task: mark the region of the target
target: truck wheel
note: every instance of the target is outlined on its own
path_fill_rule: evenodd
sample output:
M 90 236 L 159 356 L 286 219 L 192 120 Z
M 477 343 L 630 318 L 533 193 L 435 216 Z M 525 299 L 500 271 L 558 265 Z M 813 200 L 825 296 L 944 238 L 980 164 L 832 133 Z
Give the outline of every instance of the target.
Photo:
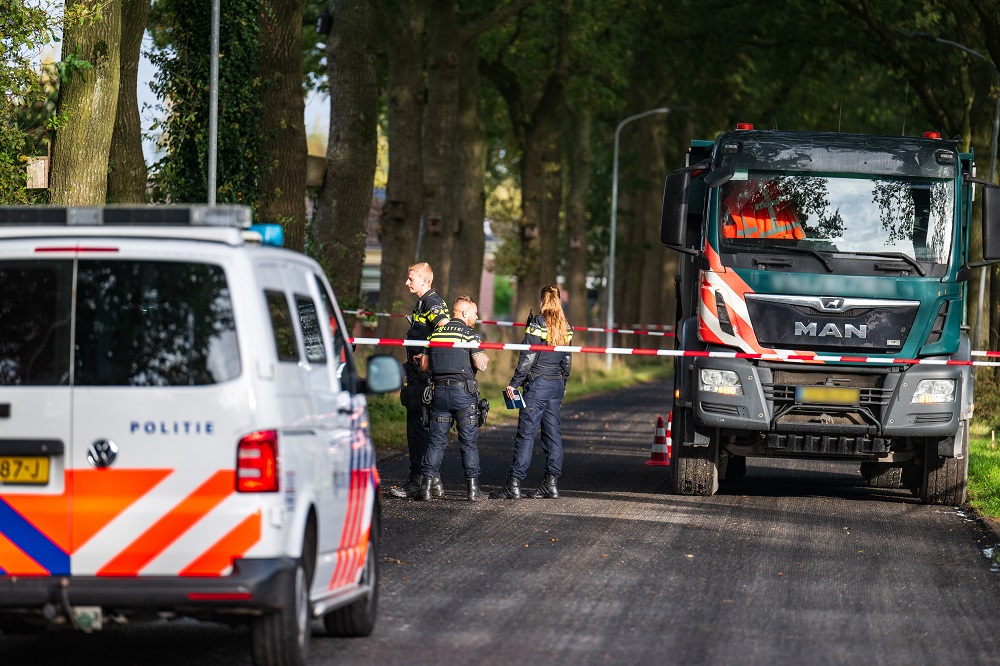
M 968 475 L 968 455 L 969 441 L 968 422 L 962 422 L 956 437 L 961 437 L 961 458 L 942 457 L 938 455 L 938 439 L 930 439 L 926 442 L 920 496 L 921 501 L 928 504 L 941 504 L 955 506 L 962 504 L 966 498 Z M 954 438 L 946 438 L 951 442 Z
M 708 445 L 698 446 L 685 445 L 683 440 L 674 444 L 674 493 L 680 495 L 689 495 L 710 496 L 716 493 L 719 486 L 718 463 L 718 442 L 700 428 L 693 427 L 688 429 L 694 433 L 693 443 Z M 686 413 L 685 418 L 690 419 L 691 415 Z M 687 438 L 682 429 L 682 437 Z
M 902 480 L 902 474 L 903 468 L 900 466 L 894 466 L 886 463 L 868 462 L 862 462 L 860 466 L 861 475 L 865 478 L 869 486 L 874 488 L 895 489 L 903 487 Z
M 323 619 L 325 629 L 330 636 L 343 637 L 361 637 L 370 635 L 374 628 L 377 617 L 379 590 L 378 564 L 380 559 L 379 542 L 380 524 L 377 513 L 373 516 L 369 539 L 369 547 L 361 577 L 360 586 L 367 591 L 363 596 L 349 605 L 327 614 Z
M 746 456 L 734 455 L 730 454 L 728 462 L 726 466 L 726 472 L 723 481 L 737 483 L 742 481 L 745 477 L 747 460 Z
M 251 637 L 253 658 L 256 666 L 304 666 L 307 661 L 311 631 L 310 627 L 311 613 L 309 593 L 316 548 L 314 530 L 308 530 L 303 545 L 303 556 L 297 560 L 296 565 L 285 586 L 283 602 L 280 609 L 254 619 L 251 625 Z

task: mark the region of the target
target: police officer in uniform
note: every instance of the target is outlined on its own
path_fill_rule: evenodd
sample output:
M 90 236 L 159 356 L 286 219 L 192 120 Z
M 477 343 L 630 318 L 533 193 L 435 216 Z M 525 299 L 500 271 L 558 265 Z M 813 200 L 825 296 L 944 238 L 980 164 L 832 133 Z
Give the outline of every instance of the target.
M 532 498 L 558 498 L 557 480 L 562 475 L 563 451 L 561 436 L 560 411 L 566 383 L 571 372 L 571 356 L 569 352 L 521 351 L 515 373 L 505 390 L 509 398 L 513 398 L 515 389 L 524 385 L 524 407 L 520 410 L 513 457 L 506 482 L 500 489 L 490 494 L 490 499 L 521 499 L 521 482 L 526 478 L 531 459 L 536 433 L 541 425 L 542 446 L 546 456 L 545 474 L 541 486 L 531 493 Z M 539 314 L 529 318 L 523 344 L 560 346 L 569 344 L 572 339 L 572 330 L 563 313 L 560 290 L 556 285 L 547 285 L 541 290 Z
M 424 419 L 424 412 L 427 408 L 423 401 L 423 396 L 430 383 L 430 373 L 420 370 L 421 361 L 426 351 L 421 347 L 406 347 L 407 361 L 404 365 L 407 381 L 400 396 L 407 411 L 407 436 L 410 465 L 409 475 L 402 488 L 389 488 L 389 495 L 400 498 L 414 497 L 419 489 L 422 462 L 430 436 L 428 425 Z M 433 271 L 428 263 L 422 262 L 409 266 L 406 284 L 410 292 L 418 296 L 418 300 L 409 319 L 410 325 L 406 335 L 407 340 L 427 340 L 434 329 L 444 325 L 450 316 L 445 300 L 432 289 Z M 432 480 L 432 495 L 443 498 L 444 492 L 440 477 Z
M 487 370 L 488 360 L 486 353 L 478 349 L 448 346 L 432 347 L 428 351 L 428 364 L 432 375 L 433 395 L 430 407 L 430 441 L 423 459 L 421 484 L 415 500 L 430 500 L 433 494 L 433 481 L 438 479 L 452 421 L 456 424 L 463 465 L 468 487 L 468 500 L 476 501 L 484 497 L 479 488 L 480 464 L 477 444 L 479 420 L 479 389 L 475 373 Z M 429 342 L 480 342 L 480 336 L 472 329 L 478 317 L 477 304 L 468 296 L 460 296 L 453 303 L 455 317 L 431 334 Z

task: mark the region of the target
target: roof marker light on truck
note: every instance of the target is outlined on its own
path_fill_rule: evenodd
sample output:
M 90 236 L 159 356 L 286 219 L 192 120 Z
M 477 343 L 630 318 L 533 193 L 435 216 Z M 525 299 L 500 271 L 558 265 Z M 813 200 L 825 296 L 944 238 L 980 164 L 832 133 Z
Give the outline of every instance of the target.
M 924 138 L 933 139 L 941 139 L 941 133 L 934 131 L 927 131 L 923 133 Z
M 738 130 L 753 130 L 754 128 L 753 124 L 749 123 L 737 123 L 736 128 Z

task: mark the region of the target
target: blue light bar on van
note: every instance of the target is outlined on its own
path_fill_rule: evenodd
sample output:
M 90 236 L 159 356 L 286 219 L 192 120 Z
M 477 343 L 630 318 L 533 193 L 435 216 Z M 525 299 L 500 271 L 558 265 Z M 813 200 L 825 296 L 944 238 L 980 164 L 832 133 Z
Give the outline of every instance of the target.
M 84 207 L 29 206 L 0 207 L 0 225 L 36 226 L 207 226 L 246 229 L 251 225 L 252 210 L 248 206 L 230 205 L 213 206 L 203 205 L 166 205 L 124 206 Z
M 283 229 L 280 224 L 268 223 L 254 224 L 249 227 L 249 231 L 256 232 L 260 234 L 262 238 L 262 244 L 278 247 L 283 247 Z

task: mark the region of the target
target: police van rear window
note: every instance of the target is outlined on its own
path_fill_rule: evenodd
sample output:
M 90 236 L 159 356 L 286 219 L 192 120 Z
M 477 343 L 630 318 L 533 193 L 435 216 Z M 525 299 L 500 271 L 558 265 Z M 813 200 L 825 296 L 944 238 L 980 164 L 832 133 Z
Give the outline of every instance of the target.
M 45 260 L 0 261 L 0 385 L 48 386 L 52 385 L 105 386 L 183 386 L 212 384 L 236 378 L 241 370 L 232 304 L 224 271 L 219 265 L 185 262 L 111 260 L 79 260 L 76 280 L 75 339 L 71 341 L 73 304 L 73 260 Z M 71 349 L 74 353 L 74 373 L 70 373 Z

